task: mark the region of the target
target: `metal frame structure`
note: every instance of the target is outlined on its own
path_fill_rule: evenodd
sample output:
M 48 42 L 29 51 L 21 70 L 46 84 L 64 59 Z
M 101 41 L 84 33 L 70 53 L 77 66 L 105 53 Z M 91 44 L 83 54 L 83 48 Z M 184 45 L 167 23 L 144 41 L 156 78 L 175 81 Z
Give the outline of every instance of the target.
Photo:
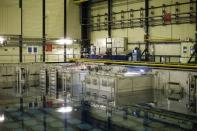
M 112 19 L 114 20 L 110 21 L 112 24 L 111 29 L 122 29 L 129 28 L 146 27 L 147 23 L 150 26 L 157 26 L 166 25 L 181 24 L 192 23 L 196 23 L 196 11 L 194 11 L 194 8 L 190 8 L 190 11 L 188 12 L 180 12 L 180 6 L 186 5 L 190 5 L 190 7 L 197 2 L 193 0 L 189 1 L 191 2 L 176 3 L 167 5 L 168 4 L 164 4 L 161 6 L 155 6 L 157 7 L 151 6 L 151 7 L 147 4 L 149 4 L 148 0 L 145 0 L 145 4 L 146 4 L 145 8 L 135 9 L 131 9 L 127 11 L 123 10 L 118 12 L 114 12 L 111 14 L 114 19 L 117 14 L 118 15 L 122 15 L 129 14 L 129 19 L 126 19 L 123 17 L 119 20 Z M 86 18 L 86 19 L 90 19 L 90 22 L 87 24 L 91 31 L 97 31 L 104 30 L 108 29 L 105 27 L 109 25 L 108 24 L 109 21 L 102 22 L 99 20 L 103 17 L 106 18 L 108 17 L 108 13 L 104 13 L 106 14 L 100 14 Z M 162 9 L 164 12 L 167 7 L 175 7 L 176 12 L 172 14 L 171 13 L 172 21 L 169 23 L 165 23 L 163 19 L 163 12 L 161 15 L 149 16 L 148 13 L 150 13 L 150 9 L 153 13 L 155 9 Z M 140 12 L 140 17 L 138 18 L 134 18 L 133 12 Z M 92 19 L 97 19 L 97 23 L 91 22 Z

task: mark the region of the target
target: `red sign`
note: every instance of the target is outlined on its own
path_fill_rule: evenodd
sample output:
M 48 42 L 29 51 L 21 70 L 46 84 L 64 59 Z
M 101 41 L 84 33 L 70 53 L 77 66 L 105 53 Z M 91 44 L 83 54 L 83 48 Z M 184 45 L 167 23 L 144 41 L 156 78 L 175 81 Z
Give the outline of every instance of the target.
M 53 47 L 52 44 L 47 44 L 45 47 L 45 51 L 52 52 Z
M 171 13 L 165 13 L 163 17 L 164 22 L 167 24 L 167 23 L 171 23 L 172 17 Z

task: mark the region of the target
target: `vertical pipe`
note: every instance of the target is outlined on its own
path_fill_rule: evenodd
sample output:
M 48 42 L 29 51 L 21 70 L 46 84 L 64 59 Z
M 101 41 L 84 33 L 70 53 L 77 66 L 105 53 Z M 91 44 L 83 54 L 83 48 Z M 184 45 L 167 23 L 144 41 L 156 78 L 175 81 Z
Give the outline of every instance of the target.
M 112 0 L 108 0 L 108 38 L 111 38 L 111 28 L 112 14 Z
M 66 40 L 67 36 L 67 0 L 64 0 L 64 37 Z M 64 62 L 68 61 L 67 60 L 67 54 L 66 49 L 67 47 L 65 43 L 64 45 Z
M 22 41 L 23 37 L 23 1 L 21 0 L 19 0 L 19 6 L 21 13 L 21 19 L 20 17 L 21 21 L 21 33 L 19 37 L 19 60 L 21 64 L 23 61 L 23 48 L 22 50 L 23 46 L 23 39 Z
M 149 39 L 148 41 L 149 35 L 149 0 L 145 0 L 145 36 L 146 34 L 145 40 L 146 44 L 145 45 L 145 60 L 148 61 L 149 59 Z
M 42 36 L 43 34 L 42 38 L 43 36 L 42 40 L 43 39 L 42 43 L 42 47 L 43 61 L 43 62 L 47 61 L 45 59 L 45 52 L 46 38 L 45 25 L 46 21 L 45 23 L 46 14 L 45 10 L 46 12 L 45 8 L 46 10 L 46 0 L 43 0 L 42 5 L 43 3 L 42 12 L 42 16 L 43 14 L 42 20 L 43 24 L 42 22 Z

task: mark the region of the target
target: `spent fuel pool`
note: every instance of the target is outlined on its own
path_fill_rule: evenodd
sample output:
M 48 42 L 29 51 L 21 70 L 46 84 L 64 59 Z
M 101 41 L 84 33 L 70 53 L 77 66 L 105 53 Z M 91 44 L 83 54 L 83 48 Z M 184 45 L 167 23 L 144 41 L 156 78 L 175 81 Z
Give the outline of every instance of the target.
M 40 69 L 40 82 L 39 86 L 35 86 L 35 83 L 39 80 L 30 81 L 26 68 L 19 68 L 18 74 L 19 78 L 17 82 L 17 86 L 12 86 L 15 88 L 4 88 L 0 89 L 0 131 L 58 131 L 62 130 L 67 131 L 125 131 L 156 131 L 160 130 L 164 131 L 195 130 L 195 125 L 197 121 L 196 117 L 189 117 L 190 113 L 187 106 L 189 100 L 181 95 L 172 93 L 165 95 L 160 92 L 158 93 L 153 90 L 153 86 L 151 82 L 154 78 L 152 73 L 144 74 L 147 69 L 127 69 L 126 73 L 124 67 L 114 67 L 114 70 L 105 66 L 106 67 L 91 67 L 88 71 L 83 69 L 85 66 L 76 66 L 73 70 L 73 65 L 67 66 L 60 66 L 47 66 Z M 196 114 L 195 105 L 196 99 L 191 99 L 193 100 L 189 107 Z M 114 83 L 129 83 L 132 81 L 137 82 L 129 86 Z M 61 102 L 57 104 L 57 98 L 62 98 Z M 115 92 L 111 89 L 116 89 L 120 92 Z M 39 78 L 35 74 L 31 77 Z M 132 85 L 139 85 L 140 82 L 140 87 L 136 87 Z M 139 106 L 134 106 L 134 111 L 132 105 L 141 105 Z M 47 97 L 40 97 L 44 94 Z M 77 97 L 77 102 L 73 99 Z M 186 114 L 186 115 L 179 114 L 181 113 Z M 49 99 L 53 96 L 52 100 Z
M 156 121 L 146 118 L 139 118 L 128 113 L 126 118 L 124 114 L 107 111 L 101 108 L 97 108 L 86 101 L 83 102 L 81 102 L 80 106 L 59 105 L 54 107 L 49 104 L 44 108 L 23 108 L 21 105 L 18 109 L 16 108 L 7 108 L 1 110 L 0 121 L 0 131 L 118 131 L 122 130 L 129 131 L 152 131 L 164 130 L 168 131 L 170 130 L 175 131 L 179 131 L 183 130 L 183 129 L 171 125 Z M 46 107 L 50 105 L 52 107 Z

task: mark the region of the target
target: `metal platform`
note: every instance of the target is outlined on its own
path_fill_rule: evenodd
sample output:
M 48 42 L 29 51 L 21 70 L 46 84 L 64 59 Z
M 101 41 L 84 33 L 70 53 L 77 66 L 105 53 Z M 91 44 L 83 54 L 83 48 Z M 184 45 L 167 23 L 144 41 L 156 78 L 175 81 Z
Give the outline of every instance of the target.
M 173 69 L 190 70 L 197 71 L 197 64 L 189 64 L 173 63 L 162 63 L 146 62 L 140 62 L 124 61 L 118 61 L 112 60 L 90 59 L 69 59 L 70 62 L 78 62 L 93 63 L 98 63 L 109 64 L 124 65 L 139 66 L 144 66 L 156 68 L 160 68 Z

